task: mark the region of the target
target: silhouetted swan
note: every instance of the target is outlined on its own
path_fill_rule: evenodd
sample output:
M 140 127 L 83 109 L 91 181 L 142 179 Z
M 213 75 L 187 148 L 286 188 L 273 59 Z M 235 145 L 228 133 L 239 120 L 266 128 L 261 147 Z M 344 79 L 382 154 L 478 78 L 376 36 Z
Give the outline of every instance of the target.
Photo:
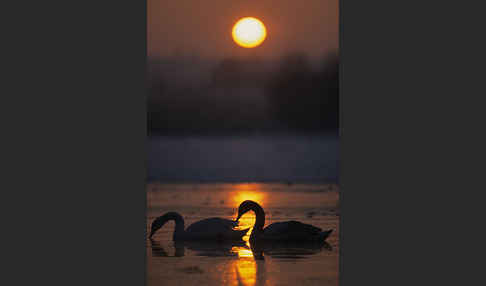
M 277 242 L 287 241 L 316 242 L 323 241 L 330 235 L 333 230 L 323 231 L 319 228 L 311 225 L 295 221 L 278 222 L 271 224 L 264 228 L 265 218 L 265 214 L 263 208 L 257 203 L 250 200 L 246 200 L 239 205 L 237 221 L 238 221 L 242 215 L 251 210 L 256 214 L 256 221 L 250 236 L 250 242 L 263 241 L 273 241 Z
M 198 221 L 192 224 L 184 231 L 184 220 L 182 216 L 176 212 L 169 212 L 157 218 L 152 223 L 151 228 L 150 239 L 154 235 L 156 231 L 162 227 L 167 222 L 171 220 L 175 220 L 175 229 L 173 235 L 173 240 L 176 241 L 201 240 L 224 241 L 230 241 L 241 240 L 243 236 L 247 233 L 249 229 L 239 230 L 232 229 L 237 226 L 238 222 L 226 219 L 218 218 L 210 218 Z

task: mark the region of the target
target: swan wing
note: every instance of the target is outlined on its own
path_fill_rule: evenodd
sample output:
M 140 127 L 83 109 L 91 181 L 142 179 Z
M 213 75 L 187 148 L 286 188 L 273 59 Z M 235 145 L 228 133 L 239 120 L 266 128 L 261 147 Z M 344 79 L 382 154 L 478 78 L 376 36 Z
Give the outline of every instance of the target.
M 215 233 L 228 232 L 233 230 L 233 228 L 237 226 L 237 222 L 231 220 L 220 218 L 207 218 L 209 219 L 204 219 L 196 222 L 190 225 L 186 230 L 186 232 L 197 233 Z
M 322 229 L 311 225 L 295 221 L 288 221 L 284 222 L 279 222 L 271 224 L 264 229 L 264 236 L 269 238 L 274 237 L 279 237 L 286 238 L 284 237 L 293 238 L 301 237 L 303 238 L 318 235 L 322 232 Z
M 219 218 L 210 218 L 195 222 L 188 227 L 185 232 L 185 240 L 207 240 L 224 241 L 241 240 L 244 235 L 249 231 L 249 229 L 239 230 L 233 229 L 239 224 L 236 222 L 231 220 Z

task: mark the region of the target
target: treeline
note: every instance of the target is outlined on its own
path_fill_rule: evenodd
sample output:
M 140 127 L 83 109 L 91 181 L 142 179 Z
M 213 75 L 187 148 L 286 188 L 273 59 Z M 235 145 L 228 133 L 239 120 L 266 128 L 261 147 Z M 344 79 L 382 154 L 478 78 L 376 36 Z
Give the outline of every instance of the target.
M 192 61 L 177 59 L 149 63 L 148 129 L 150 133 L 192 133 L 274 131 L 299 131 L 304 132 L 325 131 L 338 132 L 338 87 L 339 59 L 337 55 L 329 55 L 320 63 L 311 62 L 304 54 L 294 53 L 286 56 L 276 63 L 259 59 L 226 59 L 216 63 Z

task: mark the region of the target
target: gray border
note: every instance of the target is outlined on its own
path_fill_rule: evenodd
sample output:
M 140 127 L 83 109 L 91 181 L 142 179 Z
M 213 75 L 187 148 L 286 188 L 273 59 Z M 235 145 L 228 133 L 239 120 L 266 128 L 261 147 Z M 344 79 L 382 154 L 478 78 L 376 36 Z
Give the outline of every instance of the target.
M 50 284 L 141 285 L 145 283 L 145 145 L 146 133 L 145 109 L 146 1 L 108 3 L 83 1 L 72 9 L 54 8 L 43 3 L 25 10 L 24 18 L 11 20 L 13 37 L 4 34 L 3 43 L 13 43 L 14 49 L 8 53 L 10 60 L 2 63 L 10 79 L 4 81 L 5 99 L 11 102 L 3 115 L 10 115 L 9 126 L 2 131 L 2 141 L 6 155 L 2 160 L 7 170 L 3 179 L 5 193 L 6 220 L 14 228 L 3 235 L 19 245 L 8 244 L 13 253 L 3 252 L 4 260 L 9 261 L 7 274 L 15 273 L 12 285 L 29 278 L 33 283 L 46 282 Z M 459 78 L 454 71 L 470 72 L 448 60 L 446 69 L 441 59 L 449 59 L 451 55 L 471 55 L 470 45 L 456 41 L 452 28 L 442 35 L 442 26 L 459 7 L 453 5 L 449 14 L 444 4 L 430 19 L 426 3 L 401 5 L 387 1 L 377 2 L 340 0 L 341 64 L 340 116 L 341 132 L 341 248 L 340 285 L 376 285 L 467 284 L 473 279 L 469 268 L 450 267 L 469 260 L 452 256 L 464 252 L 464 243 L 449 242 L 449 231 L 454 231 L 453 240 L 467 235 L 469 228 L 460 226 L 473 218 L 457 219 L 463 209 L 472 207 L 469 201 L 461 205 L 453 201 L 461 198 L 463 189 L 478 189 L 472 181 L 477 173 L 467 170 L 469 163 L 452 158 L 457 151 L 467 150 L 471 159 L 482 153 L 483 145 L 474 150 L 470 140 L 449 133 L 459 130 L 482 130 L 482 118 L 470 119 L 471 108 L 459 109 L 460 100 L 446 101 L 447 96 L 464 96 L 478 94 L 468 77 Z M 454 21 L 457 33 L 471 32 L 471 21 Z M 438 211 L 441 206 L 453 206 L 454 220 L 444 219 Z M 436 237 L 429 235 L 444 225 L 448 233 Z M 448 202 L 444 194 L 449 190 L 455 195 Z M 19 196 L 16 203 L 7 202 L 8 196 Z M 27 30 L 19 24 L 30 19 Z M 447 20 L 440 22 L 440 15 L 447 15 Z M 445 40 L 434 47 L 433 40 Z
M 12 127 L 2 129 L 2 143 L 12 143 L 3 149 L 9 154 L 2 158 L 6 172 L 1 181 L 12 186 L 2 188 L 7 195 L 19 196 L 16 202 L 2 200 L 5 212 L 8 206 L 13 207 L 4 216 L 15 227 L 11 230 L 4 229 L 4 238 L 11 238 L 12 243 L 5 243 L 12 253 L 3 252 L 2 256 L 8 263 L 6 274 L 14 274 L 11 285 L 144 285 L 146 281 L 145 215 L 146 201 L 145 185 L 146 91 L 145 77 L 146 55 L 146 1 L 78 1 L 74 3 L 22 3 L 18 14 L 6 8 L 13 17 L 9 23 L 9 33 L 4 34 L 1 42 L 14 48 L 5 53 L 11 61 L 3 61 L 2 68 L 7 69 L 2 87 L 10 87 L 9 91 L 2 91 L 3 98 L 13 102 L 3 105 L 10 113 L 10 119 L 3 121 Z

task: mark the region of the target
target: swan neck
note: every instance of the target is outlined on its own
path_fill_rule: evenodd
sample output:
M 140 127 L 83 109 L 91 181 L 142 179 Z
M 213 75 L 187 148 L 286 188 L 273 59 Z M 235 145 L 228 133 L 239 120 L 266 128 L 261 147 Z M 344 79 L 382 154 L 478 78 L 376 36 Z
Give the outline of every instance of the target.
M 263 231 L 263 229 L 265 222 L 265 215 L 264 211 L 262 207 L 258 205 L 255 205 L 252 209 L 254 212 L 256 217 L 256 221 L 254 227 L 254 231 L 261 232 Z
M 184 226 L 184 220 L 182 216 L 180 214 L 176 213 L 173 218 L 173 219 L 175 223 L 175 228 L 173 236 L 174 241 L 175 240 L 177 240 L 177 238 L 181 238 L 185 233 Z

